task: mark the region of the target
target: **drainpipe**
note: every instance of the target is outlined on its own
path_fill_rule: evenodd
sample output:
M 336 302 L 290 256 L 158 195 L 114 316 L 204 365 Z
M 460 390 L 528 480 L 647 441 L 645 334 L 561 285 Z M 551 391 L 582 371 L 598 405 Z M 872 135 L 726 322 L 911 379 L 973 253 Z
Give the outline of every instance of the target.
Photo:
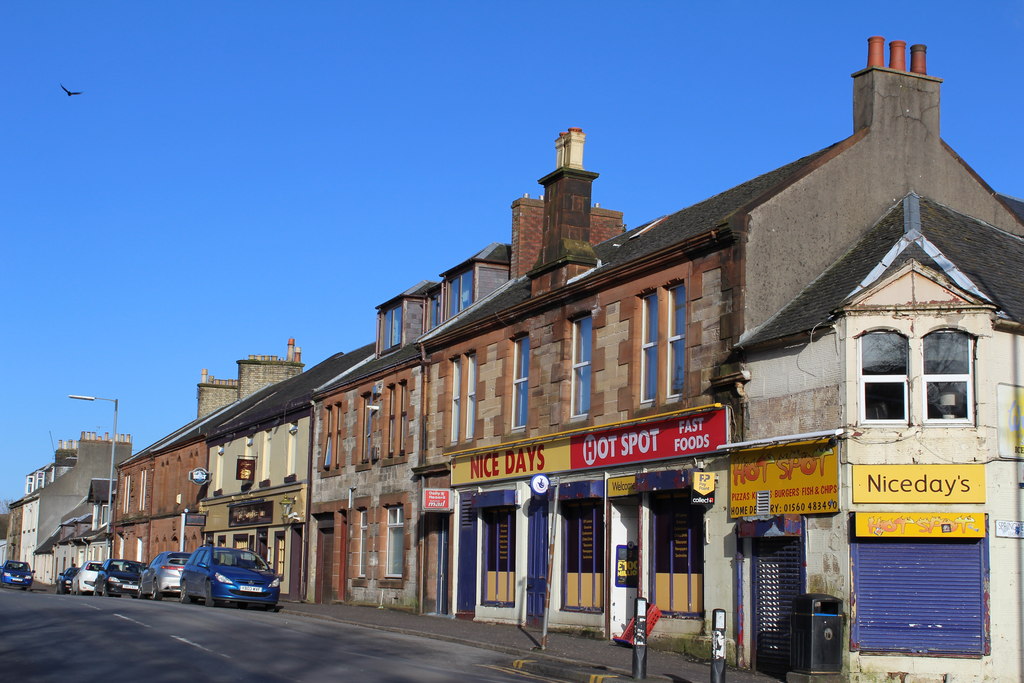
M 309 443 L 306 450 L 307 456 L 307 488 L 305 498 L 305 519 L 303 527 L 303 536 L 300 579 L 301 594 L 298 599 L 303 603 L 307 602 L 308 590 L 308 575 L 311 520 L 311 503 L 313 488 L 313 454 L 312 450 L 313 444 L 317 443 L 315 436 L 317 426 L 315 401 L 310 400 L 311 411 L 310 416 Z

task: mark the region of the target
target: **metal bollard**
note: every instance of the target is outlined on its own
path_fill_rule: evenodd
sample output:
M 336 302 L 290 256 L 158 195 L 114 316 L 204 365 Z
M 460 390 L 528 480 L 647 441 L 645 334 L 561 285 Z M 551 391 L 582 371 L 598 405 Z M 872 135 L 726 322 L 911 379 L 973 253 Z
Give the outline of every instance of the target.
M 710 683 L 725 683 L 725 676 L 726 668 L 725 664 L 726 650 L 725 632 L 726 626 L 726 612 L 722 609 L 714 609 L 712 617 L 712 636 L 711 651 L 712 657 Z
M 634 680 L 642 680 L 646 678 L 647 662 L 647 626 L 646 628 L 648 602 L 646 598 L 636 597 L 635 604 L 632 667 L 632 676 Z

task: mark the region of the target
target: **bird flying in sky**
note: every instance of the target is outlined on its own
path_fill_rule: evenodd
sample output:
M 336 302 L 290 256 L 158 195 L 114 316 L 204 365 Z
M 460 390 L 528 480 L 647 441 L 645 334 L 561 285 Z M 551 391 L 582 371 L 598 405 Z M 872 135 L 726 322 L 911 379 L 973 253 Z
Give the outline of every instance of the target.
M 68 96 L 78 95 L 82 94 L 82 91 L 71 91 L 69 90 L 61 84 L 61 87 Z

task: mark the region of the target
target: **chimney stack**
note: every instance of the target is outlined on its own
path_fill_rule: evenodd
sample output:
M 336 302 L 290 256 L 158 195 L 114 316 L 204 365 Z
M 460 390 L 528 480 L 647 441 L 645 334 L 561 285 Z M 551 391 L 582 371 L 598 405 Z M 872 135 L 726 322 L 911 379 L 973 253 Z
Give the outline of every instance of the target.
M 888 69 L 883 64 L 884 37 L 874 36 L 868 38 L 868 66 L 854 74 L 854 133 L 868 127 L 879 134 L 890 129 L 899 131 L 899 140 L 915 140 L 914 144 L 928 144 L 939 139 L 940 79 L 927 75 L 925 63 L 926 46 L 918 44 L 911 46 L 911 70 L 906 69 L 906 41 L 894 40 L 890 42 L 890 56 Z

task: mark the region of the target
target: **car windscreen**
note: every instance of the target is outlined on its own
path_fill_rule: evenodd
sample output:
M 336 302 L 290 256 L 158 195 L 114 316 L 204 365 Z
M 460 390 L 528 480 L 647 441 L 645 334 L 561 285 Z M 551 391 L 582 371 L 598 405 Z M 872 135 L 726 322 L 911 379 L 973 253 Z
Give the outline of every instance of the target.
M 95 571 L 102 569 L 102 563 L 98 562 L 89 562 L 85 567 L 86 570 L 90 570 Z
M 265 571 L 269 571 L 269 566 L 263 558 L 250 551 L 244 550 L 222 549 L 214 552 L 214 564 L 230 567 L 237 567 L 245 569 Z
M 30 566 L 24 562 L 15 561 L 11 561 L 7 563 L 7 570 L 28 571 Z
M 172 557 L 168 558 L 164 564 L 177 565 L 186 565 L 188 558 L 188 556 L 181 557 Z

